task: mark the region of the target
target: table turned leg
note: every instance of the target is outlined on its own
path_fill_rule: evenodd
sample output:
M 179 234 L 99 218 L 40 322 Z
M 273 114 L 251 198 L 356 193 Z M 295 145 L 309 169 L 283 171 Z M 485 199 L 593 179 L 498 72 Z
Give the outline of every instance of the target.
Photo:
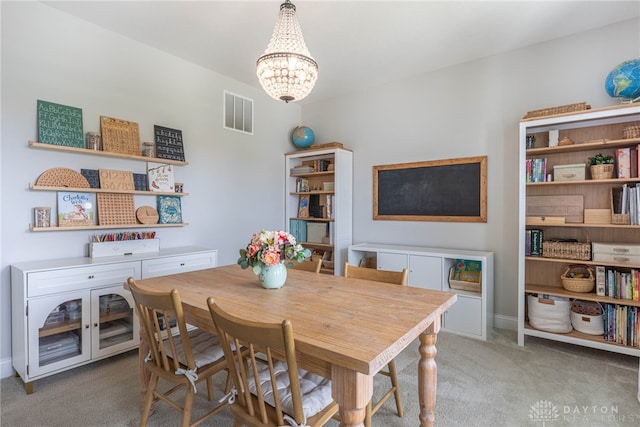
M 373 389 L 373 376 L 364 374 L 348 369 L 336 366 L 332 366 L 332 398 L 339 404 L 340 427 L 363 427 L 366 411 L 366 406 L 372 397 Z
M 437 334 L 440 328 L 440 317 L 425 332 L 420 335 L 420 341 L 419 352 L 421 356 L 418 367 L 418 381 L 420 409 L 420 427 L 425 427 L 434 425 L 435 421 L 436 388 L 437 384 L 437 367 L 435 359 L 437 352 L 436 348 Z

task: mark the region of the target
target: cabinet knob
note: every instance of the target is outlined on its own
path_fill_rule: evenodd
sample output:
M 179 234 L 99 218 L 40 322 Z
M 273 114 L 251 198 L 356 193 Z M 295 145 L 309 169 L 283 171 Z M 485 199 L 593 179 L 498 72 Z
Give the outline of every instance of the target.
M 86 328 L 88 329 L 90 326 L 89 324 L 86 324 L 85 327 Z
M 94 275 L 90 275 L 89 274 L 88 279 L 93 279 L 94 277 Z
M 97 327 L 98 325 L 98 323 L 94 323 L 94 327 Z
M 180 265 L 182 268 L 185 264 L 184 263 L 180 263 Z

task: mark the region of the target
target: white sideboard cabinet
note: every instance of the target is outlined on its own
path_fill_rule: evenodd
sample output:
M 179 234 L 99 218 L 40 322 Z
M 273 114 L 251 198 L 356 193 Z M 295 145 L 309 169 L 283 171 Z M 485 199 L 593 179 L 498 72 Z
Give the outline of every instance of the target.
M 140 279 L 216 267 L 217 263 L 217 251 L 193 247 L 160 250 L 156 252 L 134 255 L 93 258 L 88 257 L 19 263 L 11 266 L 12 306 L 12 363 L 16 372 L 24 382 L 27 393 L 33 393 L 33 381 L 63 371 L 136 348 L 139 343 L 139 327 L 132 296 L 123 286 L 129 276 Z
M 383 244 L 363 243 L 349 246 L 348 262 L 353 265 L 365 264 L 380 269 L 398 271 L 408 268 L 408 285 L 430 289 L 457 293 L 458 297 L 457 301 L 444 315 L 443 326 L 444 330 L 479 339 L 486 340 L 488 331 L 493 325 L 493 296 L 494 264 L 492 252 L 420 247 Z M 449 271 L 458 259 L 482 262 L 481 284 L 479 292 L 453 289 L 449 284 Z

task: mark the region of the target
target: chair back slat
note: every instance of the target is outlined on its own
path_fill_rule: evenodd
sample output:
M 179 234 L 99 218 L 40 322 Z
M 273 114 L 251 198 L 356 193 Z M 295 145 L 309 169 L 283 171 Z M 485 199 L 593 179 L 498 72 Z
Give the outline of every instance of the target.
M 289 268 L 317 273 L 319 273 L 322 266 L 322 258 L 316 258 L 318 259 L 306 260 L 300 263 L 294 260 L 284 264 Z
M 407 285 L 408 271 L 405 267 L 402 271 L 394 271 L 362 267 L 351 265 L 346 262 L 345 261 L 343 271 L 343 276 L 352 278 L 369 280 L 406 286 Z

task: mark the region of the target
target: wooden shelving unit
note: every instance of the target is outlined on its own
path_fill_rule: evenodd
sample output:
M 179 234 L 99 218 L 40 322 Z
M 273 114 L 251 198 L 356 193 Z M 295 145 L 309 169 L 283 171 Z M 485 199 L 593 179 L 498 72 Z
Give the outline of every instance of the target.
M 631 104 L 566 114 L 529 119 L 520 121 L 519 240 L 518 310 L 518 343 L 523 346 L 527 335 L 636 356 L 640 356 L 640 348 L 605 340 L 603 336 L 596 336 L 574 331 L 566 334 L 543 331 L 534 328 L 529 324 L 526 304 L 528 295 L 538 294 L 640 308 L 640 301 L 621 299 L 597 295 L 595 291 L 587 293 L 577 293 L 564 290 L 560 277 L 570 264 L 580 264 L 618 268 L 631 268 L 640 269 L 640 263 L 620 262 L 606 262 L 534 256 L 525 256 L 525 235 L 527 229 L 542 229 L 544 241 L 550 238 L 571 239 L 581 242 L 613 243 L 622 245 L 640 243 L 640 225 L 624 224 L 569 223 L 541 224 L 539 220 L 527 221 L 526 200 L 527 196 L 561 196 L 582 195 L 585 209 L 611 209 L 611 190 L 626 184 L 633 186 L 640 182 L 640 178 L 591 180 L 587 169 L 586 180 L 574 181 L 526 183 L 526 160 L 530 158 L 546 158 L 547 173 L 553 172 L 553 166 L 586 163 L 588 158 L 598 153 L 615 155 L 616 148 L 636 148 L 640 143 L 640 138 L 623 139 L 623 129 L 627 126 L 640 124 L 640 104 Z M 549 146 L 549 134 L 550 130 L 558 130 L 560 139 L 567 137 L 574 141 L 574 145 L 560 146 Z M 535 148 L 526 149 L 526 136 L 535 135 Z

